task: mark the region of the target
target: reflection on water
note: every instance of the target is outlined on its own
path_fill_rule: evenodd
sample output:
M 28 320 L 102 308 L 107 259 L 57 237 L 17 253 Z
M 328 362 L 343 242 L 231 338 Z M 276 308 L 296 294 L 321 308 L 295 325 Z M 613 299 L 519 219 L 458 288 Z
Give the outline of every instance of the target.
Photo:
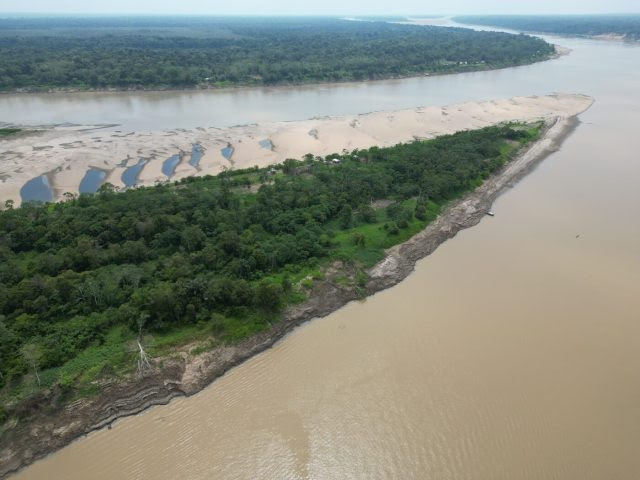
M 567 39 L 559 42 L 574 49 L 573 55 L 538 66 L 448 77 L 435 81 L 399 81 L 400 98 L 422 84 L 421 104 L 438 97 L 483 99 L 516 94 L 547 93 L 558 90 L 591 94 L 597 100 L 573 135 L 533 173 L 497 201 L 493 208 L 497 215 L 458 235 L 416 266 L 416 272 L 398 286 L 303 326 L 269 351 L 246 362 L 197 395 L 117 422 L 112 429 L 95 432 L 15 476 L 16 480 L 79 479 L 107 480 L 133 478 L 140 480 L 283 479 L 571 480 L 636 479 L 640 470 L 640 350 L 637 343 L 640 336 L 640 226 L 638 209 L 640 205 L 637 117 L 640 106 L 640 46 Z M 366 109 L 355 100 L 352 111 L 382 109 L 391 101 L 373 86 Z M 353 87 L 336 88 L 335 100 L 343 102 Z M 290 100 L 300 99 L 295 90 Z
M 41 175 L 30 180 L 21 188 L 20 193 L 21 199 L 23 203 L 28 202 L 51 202 L 53 197 L 53 193 L 47 177 L 46 175 Z
M 121 177 L 122 181 L 126 187 L 131 187 L 136 185 L 138 177 L 144 166 L 147 162 L 147 160 L 141 159 L 138 163 L 128 168 L 123 172 Z
M 84 194 L 91 194 L 96 193 L 99 188 L 106 177 L 106 172 L 100 169 L 90 168 L 86 173 L 81 182 L 79 186 L 79 193 Z

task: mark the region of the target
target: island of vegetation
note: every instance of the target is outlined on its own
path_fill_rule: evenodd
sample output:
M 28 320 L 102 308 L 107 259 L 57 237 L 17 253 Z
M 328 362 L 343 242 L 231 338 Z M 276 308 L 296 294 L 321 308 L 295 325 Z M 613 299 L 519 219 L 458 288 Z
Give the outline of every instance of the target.
M 199 390 L 230 367 L 269 346 L 299 322 L 331 312 L 347 302 L 392 285 L 408 275 L 416 260 L 432 252 L 441 242 L 479 221 L 502 188 L 524 175 L 576 124 L 566 119 L 558 122 L 510 123 L 382 148 L 375 147 L 323 158 L 310 155 L 270 167 L 239 170 L 117 193 L 107 184 L 97 193 L 50 204 L 28 203 L 16 209 L 8 201 L 0 215 L 0 477 L 94 429 L 155 404 Z M 394 254 L 393 245 L 404 247 Z
M 537 137 L 542 123 L 527 126 L 508 124 L 384 148 L 374 147 L 349 154 L 291 160 L 272 167 L 228 171 L 215 176 L 189 177 L 181 181 L 115 193 L 110 185 L 103 185 L 99 193 L 52 204 L 28 203 L 14 209 L 9 201 L 0 213 L 0 326 L 0 387 L 7 412 L 40 388 L 59 387 L 72 396 L 103 375 L 117 374 L 131 368 L 131 356 L 122 347 L 142 331 L 156 335 L 156 349 L 203 329 L 222 342 L 236 342 L 276 322 L 282 307 L 305 299 L 304 292 L 327 264 L 335 260 L 354 262 L 366 270 L 384 257 L 384 249 L 409 238 L 432 220 L 446 203 L 473 188 L 504 165 L 512 152 Z M 37 353 L 37 363 L 31 364 L 24 353 L 25 346 Z
M 329 18 L 153 17 L 28 17 L 0 19 L 0 91 L 132 89 L 149 89 L 298 84 L 317 82 L 354 81 L 492 69 L 531 63 L 549 58 L 554 52 L 553 46 L 538 38 L 494 32 L 478 32 L 467 29 L 425 27 L 384 22 L 352 21 Z
M 455 17 L 454 20 L 460 23 L 493 26 L 522 31 L 560 34 L 580 36 L 597 37 L 620 38 L 631 40 L 640 40 L 640 15 L 635 14 L 617 15 L 606 14 L 608 15 L 502 15 L 480 16 L 465 16 Z

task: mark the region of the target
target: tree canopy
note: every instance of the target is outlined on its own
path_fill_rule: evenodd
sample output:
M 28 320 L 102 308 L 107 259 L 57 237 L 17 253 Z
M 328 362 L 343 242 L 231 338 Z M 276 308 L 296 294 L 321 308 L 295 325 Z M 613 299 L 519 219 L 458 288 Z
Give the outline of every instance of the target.
M 509 152 L 536 137 L 540 128 L 507 125 L 462 132 L 428 141 L 417 141 L 388 148 L 372 148 L 324 158 L 310 156 L 265 169 L 253 168 L 119 192 L 106 185 L 97 193 L 53 204 L 27 203 L 18 209 L 7 205 L 0 215 L 0 386 L 5 393 L 22 389 L 30 373 L 37 372 L 44 385 L 63 384 L 68 386 L 103 374 L 116 360 L 126 355 L 123 340 L 147 333 L 162 336 L 200 325 L 221 341 L 232 342 L 262 330 L 277 319 L 282 307 L 302 300 L 309 279 L 327 262 L 339 259 L 366 267 L 381 259 L 384 249 L 416 233 L 434 218 L 442 205 L 476 186 L 508 160 Z M 386 209 L 373 208 L 379 200 L 386 200 Z
M 622 35 L 632 39 L 640 39 L 640 15 L 628 14 L 626 15 L 502 15 L 480 16 L 462 16 L 454 18 L 455 21 L 462 23 L 494 26 L 523 31 L 564 34 L 584 36 L 593 36 L 611 34 Z
M 542 40 L 527 36 L 459 29 L 395 24 L 386 22 L 350 21 L 327 18 L 157 17 L 60 17 L 46 18 L 0 18 L 0 90 L 64 88 L 90 89 L 119 88 L 173 88 L 203 86 L 298 84 L 304 83 L 361 80 L 488 69 L 529 63 L 545 59 L 553 52 L 553 47 Z

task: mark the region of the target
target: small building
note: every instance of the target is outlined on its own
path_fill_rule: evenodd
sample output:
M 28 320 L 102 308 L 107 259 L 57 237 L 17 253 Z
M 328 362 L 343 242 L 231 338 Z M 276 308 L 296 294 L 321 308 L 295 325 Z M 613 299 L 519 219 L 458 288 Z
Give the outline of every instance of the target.
M 330 161 L 334 164 L 338 164 L 342 161 L 338 158 L 334 158 Z

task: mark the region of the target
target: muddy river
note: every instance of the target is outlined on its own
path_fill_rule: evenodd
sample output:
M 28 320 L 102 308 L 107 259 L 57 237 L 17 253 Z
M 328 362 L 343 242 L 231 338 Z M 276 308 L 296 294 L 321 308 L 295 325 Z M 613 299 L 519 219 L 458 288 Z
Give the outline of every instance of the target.
M 38 122 L 125 123 L 127 128 L 215 125 L 348 113 L 563 91 L 592 95 L 597 101 L 562 148 L 494 204 L 495 217 L 486 217 L 477 227 L 464 231 L 417 265 L 415 272 L 400 285 L 302 326 L 270 350 L 241 365 L 197 395 L 116 422 L 111 430 L 98 431 L 22 471 L 15 480 L 218 479 L 511 479 L 637 479 L 640 474 L 640 140 L 640 45 L 573 39 L 553 39 L 574 51 L 561 59 L 527 67 L 445 77 L 314 88 L 189 93 L 26 96 L 0 97 L 0 119 L 8 122 L 7 111 L 18 112 L 17 122 L 32 123 L 36 113 L 47 116 Z M 156 114 L 171 111 L 171 119 Z

